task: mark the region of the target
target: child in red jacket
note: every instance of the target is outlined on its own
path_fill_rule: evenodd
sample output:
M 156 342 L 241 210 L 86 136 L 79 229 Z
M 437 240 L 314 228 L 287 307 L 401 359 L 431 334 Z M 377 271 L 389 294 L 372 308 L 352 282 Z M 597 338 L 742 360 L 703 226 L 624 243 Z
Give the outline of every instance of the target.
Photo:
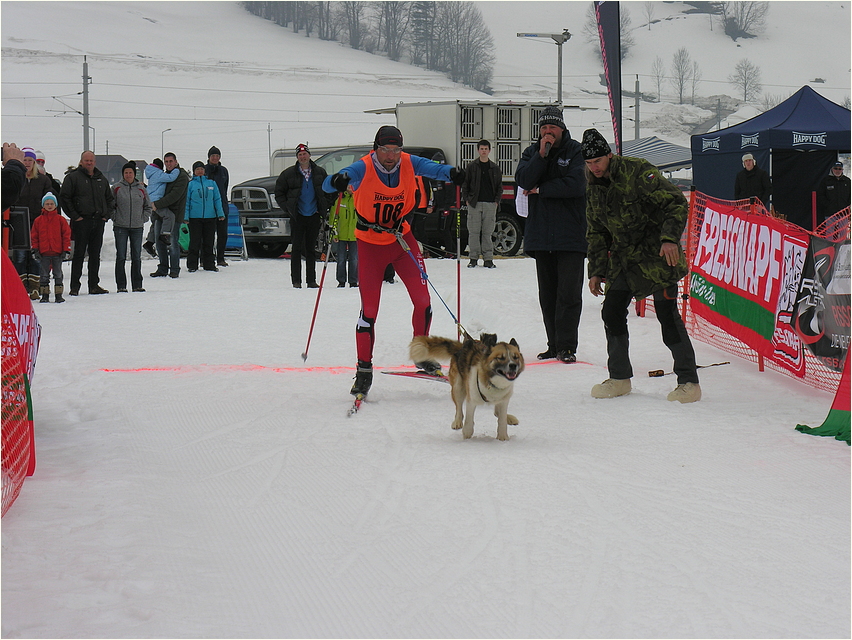
M 52 193 L 48 193 L 43 197 L 41 214 L 36 218 L 31 229 L 31 244 L 34 256 L 40 263 L 40 289 L 41 297 L 40 302 L 44 303 L 49 302 L 49 276 L 52 268 L 54 278 L 55 303 L 60 303 L 65 301 L 63 297 L 63 281 L 62 264 L 63 260 L 70 252 L 71 229 L 68 223 L 64 217 L 58 213 L 56 196 Z

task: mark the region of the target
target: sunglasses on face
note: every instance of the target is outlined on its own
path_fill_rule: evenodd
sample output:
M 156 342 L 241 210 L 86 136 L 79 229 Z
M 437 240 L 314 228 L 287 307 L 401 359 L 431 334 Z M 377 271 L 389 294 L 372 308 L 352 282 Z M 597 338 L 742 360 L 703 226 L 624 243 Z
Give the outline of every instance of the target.
M 384 153 L 392 154 L 395 155 L 399 155 L 403 151 L 403 147 L 390 148 L 383 146 L 379 146 L 378 149 Z

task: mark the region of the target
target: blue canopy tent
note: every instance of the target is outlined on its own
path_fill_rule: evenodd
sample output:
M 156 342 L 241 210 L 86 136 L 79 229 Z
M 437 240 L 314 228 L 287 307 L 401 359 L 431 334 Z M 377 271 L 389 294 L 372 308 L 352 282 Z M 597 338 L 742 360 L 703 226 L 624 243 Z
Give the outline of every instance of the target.
M 804 86 L 792 96 L 772 109 L 732 127 L 691 137 L 693 179 L 696 189 L 711 196 L 724 199 L 734 199 L 734 184 L 737 173 L 743 169 L 741 158 L 744 153 L 752 153 L 758 166 L 770 173 L 773 186 L 771 202 L 777 212 L 786 216 L 788 220 L 806 229 L 812 228 L 812 193 L 837 159 L 838 153 L 849 153 L 850 145 L 850 111 L 825 98 L 808 86 Z

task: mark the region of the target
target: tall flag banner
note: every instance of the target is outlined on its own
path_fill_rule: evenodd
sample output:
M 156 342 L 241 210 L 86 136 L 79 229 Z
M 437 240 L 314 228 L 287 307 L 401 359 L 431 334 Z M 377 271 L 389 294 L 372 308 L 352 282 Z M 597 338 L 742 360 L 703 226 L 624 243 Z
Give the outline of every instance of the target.
M 845 441 L 848 445 L 852 444 L 852 413 L 850 413 L 850 382 L 849 359 L 845 358 L 841 380 L 833 403 L 828 415 L 822 425 L 813 428 L 800 424 L 795 427 L 799 432 L 817 436 L 828 436 L 841 441 Z
M 810 242 L 801 282 L 796 295 L 795 318 L 796 329 L 808 348 L 824 366 L 835 371 L 843 371 L 843 364 L 848 350 L 850 338 L 850 249 L 849 239 L 837 242 L 824 238 L 812 236 Z
M 607 86 L 612 120 L 616 153 L 622 154 L 622 132 L 621 128 L 622 114 L 621 55 L 620 30 L 620 13 L 619 2 L 610 0 L 594 1 L 600 42 L 602 59 Z
M 808 246 L 808 233 L 767 215 L 752 215 L 731 205 L 717 202 L 706 206 L 693 260 L 690 284 L 690 305 L 692 310 L 757 352 L 800 377 L 805 376 L 805 362 L 802 340 L 795 327 L 796 295 L 805 265 Z

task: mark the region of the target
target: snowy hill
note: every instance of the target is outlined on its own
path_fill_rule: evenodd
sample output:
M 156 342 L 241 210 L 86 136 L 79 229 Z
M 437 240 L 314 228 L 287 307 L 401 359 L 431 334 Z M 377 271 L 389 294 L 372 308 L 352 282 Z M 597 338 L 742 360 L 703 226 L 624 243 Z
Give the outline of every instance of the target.
M 45 151 L 48 169 L 57 174 L 77 163 L 82 145 L 82 56 L 87 55 L 90 78 L 91 145 L 96 151 L 149 160 L 167 149 L 175 151 L 184 167 L 205 156 L 211 144 L 220 147 L 234 183 L 268 173 L 268 151 L 306 141 L 315 146 L 363 143 L 392 118 L 363 113 L 404 101 L 490 97 L 454 84 L 439 74 L 292 32 L 249 14 L 234 2 L 10 2 L 2 2 L 2 127 L 4 139 Z M 772 2 L 768 30 L 759 38 L 735 42 L 710 28 L 707 14 L 686 14 L 692 8 L 682 3 L 655 3 L 655 21 L 649 31 L 643 23 L 641 3 L 622 3 L 631 11 L 635 46 L 623 67 L 624 84 L 632 88 L 633 77 L 639 73 L 642 92 L 653 93 L 649 73 L 657 55 L 668 65 L 675 50 L 685 45 L 702 70 L 701 96 L 735 92 L 726 79 L 738 59 L 747 57 L 761 68 L 766 92 L 786 96 L 816 77 L 826 80 L 813 86 L 830 100 L 841 101 L 849 95 L 850 4 L 837 2 Z M 496 44 L 495 97 L 502 99 L 556 99 L 556 48 L 553 42 L 516 38 L 516 31 L 567 28 L 575 35 L 564 47 L 564 102 L 590 109 L 565 111 L 569 128 L 577 135 L 592 125 L 608 133 L 611 127 L 599 64 L 582 35 L 587 2 L 480 2 L 480 7 Z M 696 108 L 642 103 L 640 136 L 657 135 L 682 144 L 688 140 L 690 126 L 715 115 Z M 625 139 L 632 138 L 632 121 L 624 121 Z M 632 101 L 625 101 L 625 117 L 631 117 Z

